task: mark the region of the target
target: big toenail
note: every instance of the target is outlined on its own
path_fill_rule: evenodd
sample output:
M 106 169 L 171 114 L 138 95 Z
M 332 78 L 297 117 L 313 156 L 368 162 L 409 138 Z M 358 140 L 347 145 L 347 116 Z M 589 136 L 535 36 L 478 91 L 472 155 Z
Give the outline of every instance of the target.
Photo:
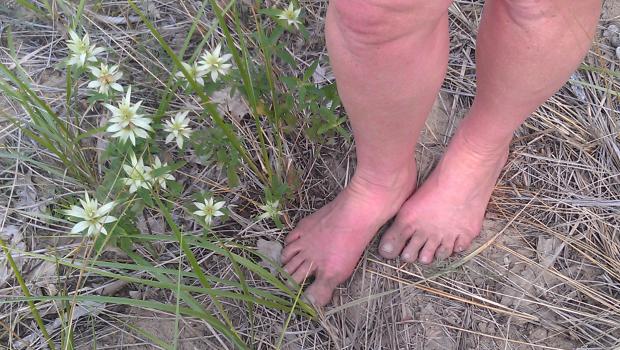
M 315 304 L 316 303 L 315 298 L 311 295 L 306 295 L 306 297 L 307 301 L 311 304 Z
M 393 246 L 391 244 L 387 243 L 382 246 L 382 250 L 385 252 L 390 253 L 393 251 Z

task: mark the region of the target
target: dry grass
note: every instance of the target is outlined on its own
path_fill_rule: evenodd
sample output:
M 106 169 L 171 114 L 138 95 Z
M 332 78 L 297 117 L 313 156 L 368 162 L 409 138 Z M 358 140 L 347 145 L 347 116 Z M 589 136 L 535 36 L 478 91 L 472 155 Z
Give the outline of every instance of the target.
M 596 41 L 584 64 L 567 85 L 533 115 L 517 133 L 508 163 L 493 196 L 484 230 L 475 250 L 432 268 L 379 260 L 373 243 L 351 280 L 336 292 L 333 306 L 322 311 L 318 321 L 293 317 L 284 336 L 283 349 L 615 349 L 620 347 L 620 147 L 618 60 L 604 38 Z M 15 226 L 22 237 L 14 241 L 24 250 L 50 256 L 72 257 L 83 242 L 66 236 L 67 228 L 46 219 L 52 204 L 76 191 L 76 185 L 29 159 L 55 165 L 56 159 L 0 117 L 0 227 Z M 447 79 L 418 151 L 422 178 L 435 163 L 456 125 L 470 105 L 475 91 L 473 54 L 482 1 L 457 1 L 451 10 L 452 47 Z M 355 163 L 351 142 L 337 137 L 321 144 L 306 139 L 301 131 L 302 117 L 300 129 L 284 140 L 287 174 L 299 174 L 300 184 L 285 213 L 289 226 L 327 202 L 345 185 Z M 141 83 L 140 96 L 150 108 L 156 107 L 165 82 L 160 79 L 167 69 L 163 53 L 139 20 L 131 16 L 128 5 L 102 1 L 99 9 L 87 7 L 85 24 L 96 42 L 113 47 L 122 58 L 126 73 Z M 44 23 L 23 12 L 0 12 L 0 34 L 10 24 L 22 64 L 32 78 L 37 92 L 51 105 L 62 109 L 64 77 L 52 68 L 66 55 L 62 17 L 55 23 Z M 134 307 L 107 305 L 76 321 L 76 346 L 80 348 L 156 348 L 155 343 L 137 329 L 147 330 L 172 343 L 175 317 Z M 251 221 L 263 191 L 255 178 L 244 176 L 239 187 L 227 188 L 225 176 L 217 167 L 200 164 L 195 155 L 188 155 L 189 165 L 181 170 L 180 177 L 187 189 L 185 195 L 208 187 L 238 206 L 230 221 L 216 227 L 223 239 L 253 247 L 259 239 L 281 240 L 286 232 Z M 270 349 L 277 343 L 288 314 L 259 306 L 249 320 L 243 303 L 225 303 L 239 331 L 253 340 L 253 348 Z M 183 39 L 199 4 L 187 1 L 147 1 L 158 28 L 175 49 Z M 311 43 L 290 36 L 289 51 L 302 66 L 319 59 L 323 68 L 328 66 L 322 39 L 322 23 L 326 1 L 307 1 L 303 2 Z M 54 294 L 52 289 L 73 289 L 78 275 L 37 259 L 20 259 L 31 290 L 43 295 Z M 98 277 L 86 281 L 79 294 L 127 295 L 137 299 L 176 302 L 169 292 Z M 10 344 L 37 333 L 25 304 L 0 304 L 0 340 Z M 179 349 L 233 347 L 204 322 L 184 317 L 180 322 Z M 187 269 L 184 256 L 173 242 L 157 242 L 157 257 L 147 250 L 137 251 L 158 266 Z M 234 280 L 236 274 L 226 260 L 196 250 L 208 274 Z M 146 231 L 165 234 L 164 218 L 153 214 L 137 224 Z M 18 104 L 0 95 L 0 111 L 24 120 L 28 118 Z M 0 299 L 21 293 L 13 282 L 0 286 Z M 58 318 L 57 304 L 44 304 L 40 310 L 50 321 Z M 245 134 L 255 132 L 239 115 L 228 115 Z M 122 262 L 127 256 L 111 249 L 101 259 Z M 197 106 L 196 101 L 177 95 L 172 103 L 179 106 Z M 210 13 L 201 20 L 200 30 L 205 34 L 214 18 Z M 6 55 L 5 38 L 0 38 L 0 61 L 10 63 Z M 261 280 L 249 276 L 251 286 L 264 286 Z M 206 295 L 196 297 L 212 309 Z M 104 148 L 101 137 L 91 147 Z M 20 154 L 20 159 L 8 158 L 8 154 Z M 32 348 L 44 348 L 43 341 Z M 102 122 L 90 117 L 93 124 Z

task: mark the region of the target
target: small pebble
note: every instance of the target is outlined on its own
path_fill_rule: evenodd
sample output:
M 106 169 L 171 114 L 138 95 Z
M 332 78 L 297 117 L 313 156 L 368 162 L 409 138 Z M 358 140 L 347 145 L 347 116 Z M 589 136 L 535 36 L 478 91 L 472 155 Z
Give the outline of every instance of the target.
M 620 46 L 616 48 L 616 55 L 619 60 L 620 60 Z
M 58 294 L 58 291 L 57 287 L 53 284 L 47 284 L 47 286 L 45 288 L 48 296 L 54 296 Z
M 613 34 L 609 40 L 611 45 L 611 46 L 615 48 L 620 47 L 620 35 L 618 34 Z

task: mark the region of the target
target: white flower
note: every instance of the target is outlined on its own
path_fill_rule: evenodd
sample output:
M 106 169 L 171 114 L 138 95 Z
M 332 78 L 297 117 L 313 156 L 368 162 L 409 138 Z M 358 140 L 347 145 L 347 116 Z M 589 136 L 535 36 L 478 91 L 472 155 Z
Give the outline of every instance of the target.
M 154 162 L 151 166 L 151 180 L 153 184 L 158 183 L 161 188 L 166 189 L 166 180 L 174 181 L 175 180 L 174 176 L 168 173 L 166 173 L 156 176 L 152 175 L 153 171 L 160 168 L 167 166 L 167 163 L 162 163 L 158 156 L 155 156 Z
M 123 92 L 123 87 L 117 82 L 122 76 L 122 72 L 118 72 L 118 66 L 116 65 L 109 67 L 107 64 L 101 63 L 100 68 L 92 67 L 89 68 L 96 79 L 92 81 L 88 84 L 88 88 L 99 88 L 99 93 L 104 94 L 108 94 L 110 88 L 119 92 Z
M 71 39 L 67 41 L 67 46 L 71 52 L 69 62 L 68 60 L 67 65 L 75 65 L 78 67 L 82 67 L 88 62 L 96 62 L 97 60 L 96 55 L 104 51 L 104 48 L 99 48 L 94 45 L 90 45 L 89 35 L 85 34 L 83 38 L 81 38 L 73 31 L 68 31 Z
M 183 112 L 178 112 L 174 118 L 170 118 L 170 120 L 165 121 L 164 131 L 169 133 L 166 138 L 165 142 L 167 144 L 175 140 L 180 150 L 183 146 L 184 138 L 189 138 L 192 132 L 192 129 L 188 127 L 189 122 L 189 118 L 187 118 L 188 110 Z
M 150 183 L 153 180 L 151 176 L 151 168 L 147 166 L 144 166 L 143 160 L 142 158 L 138 159 L 136 157 L 132 152 L 131 157 L 131 165 L 125 164 L 122 165 L 123 168 L 128 177 L 122 179 L 124 184 L 130 187 L 128 192 L 132 193 L 136 192 L 140 188 L 149 189 Z
M 125 97 L 117 107 L 108 104 L 104 104 L 105 107 L 112 112 L 113 117 L 109 120 L 111 124 L 105 131 L 113 133 L 112 137 L 119 137 L 124 143 L 129 138 L 134 146 L 135 144 L 136 137 L 145 138 L 145 139 L 149 137 L 147 131 L 151 131 L 153 130 L 150 124 L 152 120 L 149 118 L 137 113 L 142 101 L 138 101 L 137 103 L 132 105 L 130 101 L 131 97 L 131 86 L 129 86 Z
M 74 234 L 86 231 L 86 236 L 91 236 L 100 233 L 107 234 L 107 231 L 103 225 L 117 220 L 118 219 L 115 217 L 108 214 L 116 205 L 115 201 L 99 206 L 97 199 L 90 199 L 88 193 L 85 193 L 85 200 L 79 199 L 82 206 L 72 205 L 69 210 L 63 211 L 66 215 L 81 219 L 72 229 L 70 233 Z
M 191 78 L 192 77 L 200 86 L 204 86 L 204 81 L 202 77 L 207 73 L 206 71 L 201 69 L 195 61 L 192 65 L 184 62 L 180 62 Z M 180 81 L 184 82 L 184 86 L 188 86 L 189 83 L 182 71 L 178 71 L 175 75 Z
M 282 211 L 278 210 L 279 206 L 279 202 L 280 201 L 277 200 L 273 201 L 267 201 L 267 203 L 258 207 L 264 212 L 257 218 L 261 219 L 265 219 L 270 218 L 274 219 L 282 215 Z
M 204 217 L 205 223 L 210 226 L 213 218 L 214 217 L 224 216 L 224 213 L 220 211 L 224 206 L 226 202 L 222 201 L 215 203 L 213 198 L 204 199 L 204 203 L 196 202 L 192 203 L 199 209 L 192 213 L 198 216 Z
M 203 70 L 206 74 L 210 73 L 213 81 L 215 82 L 218 78 L 218 74 L 222 75 L 226 75 L 230 69 L 232 65 L 225 63 L 233 56 L 230 54 L 225 54 L 220 57 L 221 46 L 219 43 L 211 53 L 207 51 L 201 56 L 202 60 L 198 62 L 200 63 L 199 70 Z
M 278 15 L 278 19 L 280 19 L 286 21 L 288 25 L 292 25 L 296 27 L 295 28 L 299 29 L 299 25 L 302 23 L 298 19 L 301 12 L 301 8 L 297 9 L 295 9 L 293 3 L 289 3 L 289 5 L 287 9 L 282 10 L 282 12 Z

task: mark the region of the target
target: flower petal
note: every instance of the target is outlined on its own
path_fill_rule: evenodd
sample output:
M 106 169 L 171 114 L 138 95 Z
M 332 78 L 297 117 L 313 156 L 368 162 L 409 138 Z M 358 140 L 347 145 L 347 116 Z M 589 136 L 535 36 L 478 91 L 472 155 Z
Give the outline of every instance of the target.
M 90 226 L 90 223 L 87 221 L 82 221 L 78 223 L 71 229 L 71 233 L 74 234 L 79 233 L 83 231 Z
M 113 201 L 103 205 L 99 208 L 98 208 L 96 212 L 96 216 L 100 217 L 105 215 L 111 211 L 116 205 L 116 202 Z

